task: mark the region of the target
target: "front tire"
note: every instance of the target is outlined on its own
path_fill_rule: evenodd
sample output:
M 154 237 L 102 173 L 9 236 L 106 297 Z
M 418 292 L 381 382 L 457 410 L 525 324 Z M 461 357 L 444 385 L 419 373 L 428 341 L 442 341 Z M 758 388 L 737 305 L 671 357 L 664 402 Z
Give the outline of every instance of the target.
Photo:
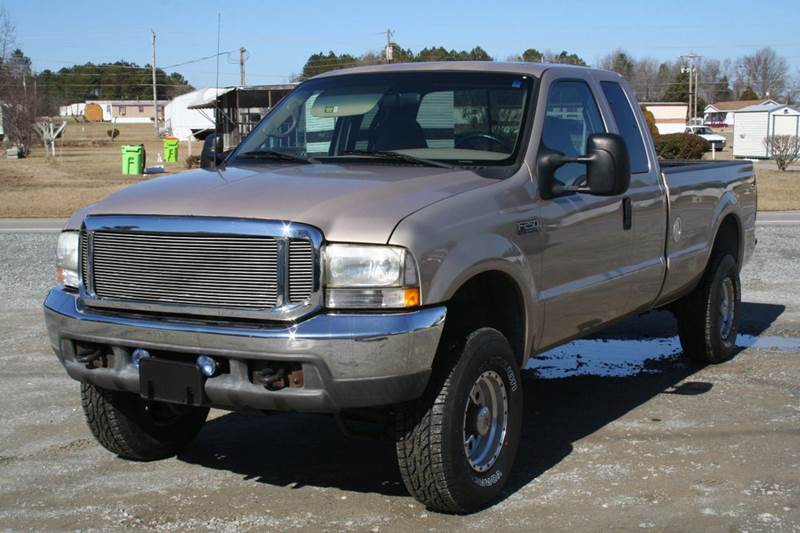
M 106 390 L 87 383 L 81 383 L 82 404 L 87 423 L 95 438 L 103 447 L 123 458 L 141 461 L 148 461 L 166 458 L 176 454 L 188 444 L 197 434 L 205 422 L 209 409 L 205 408 L 146 401 L 134 393 Z
M 427 390 L 421 399 L 401 406 L 397 412 L 396 447 L 399 468 L 405 485 L 409 493 L 432 510 L 454 513 L 472 512 L 482 508 L 495 499 L 509 478 L 519 443 L 522 423 L 523 398 L 519 365 L 507 340 L 499 331 L 489 328 L 481 328 L 468 335 L 460 350 L 447 355 L 434 372 Z
M 735 352 L 735 343 L 738 334 L 741 298 L 741 288 L 737 262 L 731 255 L 723 255 L 712 259 L 709 270 L 705 273 L 698 287 L 677 304 L 675 315 L 678 323 L 679 337 L 685 355 L 699 364 L 714 364 L 724 362 L 732 358 Z

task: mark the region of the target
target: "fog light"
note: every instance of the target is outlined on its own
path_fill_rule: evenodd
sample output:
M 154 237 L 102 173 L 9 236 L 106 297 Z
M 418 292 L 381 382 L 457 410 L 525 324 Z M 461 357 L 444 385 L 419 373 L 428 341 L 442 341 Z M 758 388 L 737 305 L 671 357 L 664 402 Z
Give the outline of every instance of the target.
M 139 368 L 141 360 L 145 358 L 149 358 L 150 356 L 149 352 L 140 348 L 136 348 L 131 354 L 131 361 L 134 367 Z
M 201 355 L 197 357 L 196 363 L 199 368 L 204 376 L 209 377 L 213 376 L 216 372 L 217 368 L 217 363 L 214 359 L 209 356 L 205 355 Z

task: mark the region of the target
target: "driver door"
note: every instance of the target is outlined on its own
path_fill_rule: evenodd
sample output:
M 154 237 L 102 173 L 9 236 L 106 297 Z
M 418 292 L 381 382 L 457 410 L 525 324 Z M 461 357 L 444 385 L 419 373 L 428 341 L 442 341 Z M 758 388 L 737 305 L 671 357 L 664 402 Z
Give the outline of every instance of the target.
M 540 212 L 544 242 L 540 297 L 544 301 L 545 317 L 541 348 L 581 335 L 609 321 L 626 313 L 629 299 L 625 289 L 623 275 L 630 259 L 631 233 L 623 228 L 623 198 L 619 196 L 595 196 L 583 193 L 567 193 L 548 200 L 541 200 Z M 584 155 L 588 135 L 608 132 L 591 81 L 587 79 L 561 79 L 550 84 L 545 113 L 540 150 L 553 150 L 571 156 Z M 586 165 L 571 163 L 562 166 L 555 173 L 555 178 L 566 186 L 585 186 Z

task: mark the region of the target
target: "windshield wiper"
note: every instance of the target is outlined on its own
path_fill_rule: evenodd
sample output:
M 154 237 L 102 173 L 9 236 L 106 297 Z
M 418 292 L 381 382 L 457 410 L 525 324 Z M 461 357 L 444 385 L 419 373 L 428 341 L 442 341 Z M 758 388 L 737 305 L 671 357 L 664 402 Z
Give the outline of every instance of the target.
M 434 160 L 416 157 L 401 152 L 393 151 L 379 151 L 357 150 L 347 150 L 339 154 L 345 156 L 352 155 L 378 158 L 387 160 L 404 161 L 410 163 L 443 168 L 454 168 L 454 166 L 446 163 Z
M 310 164 L 318 162 L 316 159 L 309 157 L 305 157 L 275 150 L 255 150 L 236 155 L 236 158 L 247 159 L 268 159 L 282 161 L 286 161 Z

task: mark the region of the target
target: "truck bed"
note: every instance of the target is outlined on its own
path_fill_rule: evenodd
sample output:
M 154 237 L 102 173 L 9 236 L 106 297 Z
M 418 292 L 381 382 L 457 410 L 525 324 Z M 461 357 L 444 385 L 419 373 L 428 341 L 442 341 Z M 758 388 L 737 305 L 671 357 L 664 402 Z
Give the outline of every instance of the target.
M 666 248 L 665 252 L 668 262 L 668 273 L 659 300 L 663 303 L 673 300 L 689 290 L 695 285 L 703 271 L 710 254 L 717 228 L 711 221 L 723 222 L 725 209 L 734 208 L 741 214 L 741 232 L 743 236 L 738 259 L 741 266 L 749 257 L 755 245 L 756 187 L 752 163 L 748 161 L 691 161 L 661 160 L 660 164 L 669 202 Z

